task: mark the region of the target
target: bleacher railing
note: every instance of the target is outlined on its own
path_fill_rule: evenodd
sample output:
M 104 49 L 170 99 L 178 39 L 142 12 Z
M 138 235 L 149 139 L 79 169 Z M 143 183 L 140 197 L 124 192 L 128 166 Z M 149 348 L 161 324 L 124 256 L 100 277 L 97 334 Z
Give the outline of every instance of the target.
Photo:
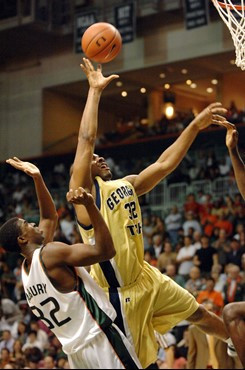
M 177 205 L 180 210 L 182 208 L 188 194 L 193 192 L 196 196 L 199 190 L 206 194 L 208 193 L 212 195 L 213 200 L 223 197 L 227 195 L 233 196 L 239 192 L 236 183 L 234 179 L 230 177 L 221 177 L 212 181 L 210 180 L 197 180 L 193 181 L 189 184 L 185 183 L 177 183 L 168 185 L 166 180 L 164 180 L 157 185 L 151 192 L 146 195 L 146 202 L 150 207 L 153 213 L 155 213 L 162 217 L 166 217 L 166 214 L 173 205 Z M 196 199 L 198 203 L 198 199 L 196 198 Z

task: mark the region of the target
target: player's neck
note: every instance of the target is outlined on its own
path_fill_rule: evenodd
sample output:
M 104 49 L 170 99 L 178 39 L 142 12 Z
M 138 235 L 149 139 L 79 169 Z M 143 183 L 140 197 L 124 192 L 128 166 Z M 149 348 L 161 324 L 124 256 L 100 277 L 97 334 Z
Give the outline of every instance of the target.
M 27 246 L 23 252 L 23 249 L 21 254 L 25 257 L 28 267 L 31 265 L 33 254 L 35 251 L 36 250 L 40 248 L 41 246 L 42 245 L 32 244 L 28 246 Z

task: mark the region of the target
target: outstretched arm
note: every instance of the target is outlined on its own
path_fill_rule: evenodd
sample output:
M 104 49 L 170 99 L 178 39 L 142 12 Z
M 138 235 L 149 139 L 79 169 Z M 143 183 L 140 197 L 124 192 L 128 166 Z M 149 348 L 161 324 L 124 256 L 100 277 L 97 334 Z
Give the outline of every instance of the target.
M 145 169 L 138 175 L 127 176 L 126 178 L 134 187 L 138 196 L 148 192 L 170 173 L 173 172 L 182 160 L 199 132 L 212 124 L 215 119 L 215 124 L 221 124 L 224 119 L 221 115 L 226 113 L 226 109 L 222 107 L 221 103 L 212 103 L 199 114 L 195 118 L 172 145 L 164 151 L 156 162 Z
M 57 220 L 58 218 L 54 202 L 50 193 L 46 186 L 41 174 L 38 168 L 33 164 L 28 162 L 24 162 L 16 157 L 11 158 L 5 161 L 15 168 L 24 172 L 32 178 L 34 182 L 39 206 L 40 216 L 39 228 L 43 231 L 45 239 L 44 240 L 44 244 L 45 244 L 53 240 L 54 233 L 57 225 Z
M 102 68 L 99 64 L 96 71 L 89 59 L 83 58 L 83 64 L 80 66 L 87 77 L 89 84 L 89 91 L 84 111 L 82 117 L 79 131 L 77 147 L 71 175 L 69 189 L 76 189 L 81 186 L 87 189 L 91 192 L 93 183 L 92 180 L 91 167 L 93 156 L 98 124 L 98 108 L 102 91 L 112 80 L 118 77 L 117 75 L 112 75 L 108 77 L 104 77 L 102 74 Z M 75 208 L 79 219 L 80 219 L 79 214 L 83 214 L 82 219 L 84 224 L 88 218 L 88 225 L 90 222 L 85 207 L 81 206 Z
M 227 129 L 226 139 L 226 143 L 232 163 L 236 180 L 237 184 L 238 187 L 243 198 L 244 200 L 245 198 L 245 165 L 240 156 L 238 149 L 238 133 L 236 129 L 235 125 L 232 124 L 226 121 L 224 124 Z
M 60 266 L 64 263 L 73 266 L 86 266 L 113 258 L 116 252 L 114 246 L 109 230 L 100 212 L 96 206 L 93 198 L 91 194 L 87 193 L 82 187 L 74 191 L 70 190 L 67 195 L 67 197 L 72 203 L 84 205 L 89 215 L 94 229 L 95 241 L 95 245 L 77 244 L 67 246 L 66 244 L 60 243 L 50 244 L 44 249 L 43 256 L 45 264 L 48 267 Z

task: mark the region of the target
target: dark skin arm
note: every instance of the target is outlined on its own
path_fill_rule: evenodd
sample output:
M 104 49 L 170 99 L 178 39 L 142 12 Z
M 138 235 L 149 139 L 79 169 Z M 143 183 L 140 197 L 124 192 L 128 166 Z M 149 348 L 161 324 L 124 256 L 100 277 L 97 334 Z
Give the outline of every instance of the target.
M 244 200 L 245 198 L 245 165 L 240 156 L 238 148 L 238 133 L 236 129 L 235 125 L 232 124 L 228 122 L 225 122 L 225 123 L 227 130 L 226 139 L 226 143 L 232 163 L 237 184 L 238 188 Z
M 6 162 L 15 168 L 22 171 L 28 175 L 33 179 L 37 196 L 39 206 L 40 216 L 39 229 L 43 231 L 44 239 L 44 244 L 45 244 L 53 240 L 54 234 L 57 224 L 58 217 L 54 203 L 51 195 L 45 184 L 41 174 L 38 168 L 34 164 L 27 162 L 22 161 L 16 157 L 6 160 Z
M 84 111 L 82 117 L 78 136 L 78 140 L 72 173 L 69 185 L 70 189 L 76 189 L 81 186 L 81 187 L 85 188 L 94 195 L 93 182 L 91 168 L 93 157 L 95 142 L 97 134 L 98 118 L 98 109 L 101 95 L 104 88 L 114 79 L 119 77 L 116 75 L 112 75 L 108 77 L 104 77 L 102 73 L 102 68 L 100 64 L 96 70 L 88 59 L 83 58 L 83 64 L 80 65 L 88 80 L 89 84 L 89 91 Z M 74 204 L 78 219 L 82 223 L 89 226 L 91 223 L 86 208 L 83 206 Z
M 125 179 L 129 181 L 134 187 L 138 196 L 145 194 L 151 190 L 162 180 L 169 174 L 175 170 L 185 156 L 189 148 L 200 131 L 208 127 L 213 123 L 220 125 L 226 119 L 220 115 L 225 114 L 227 110 L 222 107 L 221 103 L 217 103 L 211 104 L 199 114 L 195 118 L 172 145 L 163 152 L 156 162 L 149 166 L 137 175 L 127 176 Z
M 88 193 L 81 187 L 75 191 L 70 190 L 66 197 L 72 202 L 82 204 L 86 208 L 94 228 L 95 236 L 95 243 L 93 246 L 81 243 L 72 245 L 68 245 L 60 242 L 53 242 L 46 245 L 42 252 L 43 261 L 47 269 L 49 275 L 57 284 L 59 286 L 69 290 L 73 288 L 74 284 L 74 278 L 68 271 L 67 266 L 85 266 L 108 260 L 114 257 L 116 253 L 110 233 L 103 218 L 95 204 L 92 195 Z

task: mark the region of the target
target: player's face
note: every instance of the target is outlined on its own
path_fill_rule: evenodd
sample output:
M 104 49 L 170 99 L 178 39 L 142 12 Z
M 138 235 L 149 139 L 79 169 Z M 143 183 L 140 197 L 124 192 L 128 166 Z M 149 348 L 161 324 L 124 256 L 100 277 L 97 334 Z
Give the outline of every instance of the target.
M 22 233 L 23 236 L 31 243 L 42 244 L 44 239 L 43 232 L 43 231 L 39 229 L 37 225 L 34 223 L 29 223 L 25 220 L 21 219 L 19 219 L 19 223 Z
M 92 177 L 99 176 L 104 180 L 107 181 L 111 179 L 112 178 L 112 174 L 104 158 L 94 154 L 93 157 L 91 167 Z

